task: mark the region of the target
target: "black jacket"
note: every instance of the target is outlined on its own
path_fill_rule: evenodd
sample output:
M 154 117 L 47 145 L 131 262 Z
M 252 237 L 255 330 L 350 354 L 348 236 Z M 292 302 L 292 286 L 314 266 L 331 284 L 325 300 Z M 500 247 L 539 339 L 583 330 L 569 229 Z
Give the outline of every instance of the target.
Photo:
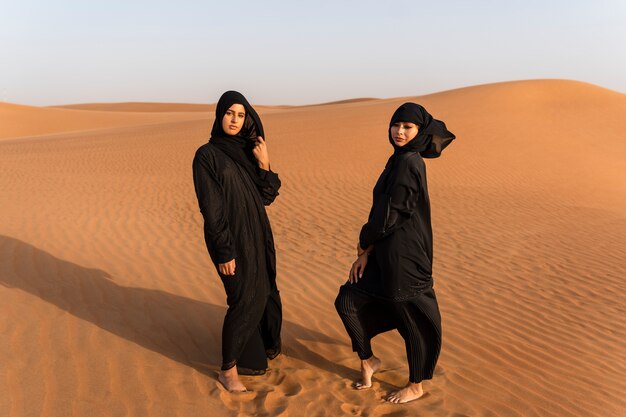
M 210 142 L 198 148 L 193 161 L 193 170 L 194 184 L 201 212 L 204 218 L 204 235 L 209 254 L 216 265 L 236 259 L 236 280 L 228 279 L 226 283 L 246 281 L 245 287 L 254 287 L 256 291 L 267 291 L 276 279 L 276 261 L 273 237 L 268 217 L 264 206 L 272 203 L 278 194 L 281 183 L 276 173 L 258 168 L 260 177 L 264 180 L 266 187 L 259 187 L 243 168 Z
M 368 221 L 362 228 L 359 240 L 363 249 L 373 244 L 374 248 L 362 277 L 356 287 L 377 296 L 398 301 L 413 297 L 432 287 L 432 273 L 433 245 L 429 198 L 426 179 L 426 169 L 424 161 L 418 152 L 404 152 L 393 156 L 379 178 L 373 190 L 373 202 Z

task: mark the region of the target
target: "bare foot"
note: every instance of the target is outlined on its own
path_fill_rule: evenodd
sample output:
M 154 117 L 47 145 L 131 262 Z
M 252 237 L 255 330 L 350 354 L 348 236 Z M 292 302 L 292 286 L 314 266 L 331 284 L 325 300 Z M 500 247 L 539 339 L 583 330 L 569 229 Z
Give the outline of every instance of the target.
M 358 381 L 353 384 L 353 387 L 358 390 L 370 388 L 372 385 L 371 379 L 374 373 L 380 368 L 381 364 L 381 360 L 376 357 L 372 355 L 373 356 L 366 360 L 361 360 L 361 367 L 362 377 L 361 381 Z
M 405 387 L 398 391 L 392 393 L 385 399 L 389 402 L 397 404 L 410 402 L 411 401 L 416 400 L 423 396 L 424 392 L 422 387 L 422 383 L 413 383 L 409 382 Z
M 235 366 L 225 371 L 220 371 L 218 378 L 219 382 L 230 392 L 243 392 L 247 391 L 246 387 L 242 383 L 239 378 L 236 365 Z

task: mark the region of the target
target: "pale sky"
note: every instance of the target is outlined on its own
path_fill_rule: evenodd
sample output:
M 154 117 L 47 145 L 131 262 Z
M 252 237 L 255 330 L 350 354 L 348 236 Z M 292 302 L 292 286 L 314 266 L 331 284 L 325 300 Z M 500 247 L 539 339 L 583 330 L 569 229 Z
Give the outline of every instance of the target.
M 113 0 L 0 0 L 0 101 L 33 105 L 134 101 L 205 103 L 216 102 L 222 92 L 231 88 L 240 91 L 254 104 L 306 104 L 361 97 L 390 97 L 419 95 L 472 85 L 520 79 L 560 78 L 584 81 L 624 93 L 626 89 L 626 0 L 482 0 L 378 1 L 362 0 L 270 1 Z

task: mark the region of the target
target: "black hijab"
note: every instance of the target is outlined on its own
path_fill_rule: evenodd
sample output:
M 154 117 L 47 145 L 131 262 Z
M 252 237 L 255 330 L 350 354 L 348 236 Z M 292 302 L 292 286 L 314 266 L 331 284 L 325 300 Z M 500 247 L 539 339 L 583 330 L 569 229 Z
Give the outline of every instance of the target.
M 435 158 L 440 156 L 444 148 L 448 146 L 455 138 L 454 134 L 447 130 L 444 122 L 434 119 L 427 111 L 424 107 L 418 104 L 409 102 L 401 105 L 393 114 L 389 125 L 388 133 L 390 142 L 394 148 L 394 155 L 406 152 L 419 152 L 422 157 L 427 158 Z M 410 122 L 419 126 L 419 130 L 417 136 L 401 147 L 395 144 L 391 135 L 391 127 L 398 122 Z
M 267 185 L 265 180 L 261 178 L 257 160 L 252 152 L 256 144 L 258 135 L 265 139 L 262 124 L 260 118 L 255 110 L 241 93 L 234 91 L 227 91 L 220 98 L 216 106 L 215 115 L 215 120 L 211 132 L 210 143 L 217 147 L 225 153 L 238 164 L 243 167 L 257 185 L 262 187 Z M 245 109 L 245 118 L 242 129 L 237 135 L 229 135 L 225 133 L 222 127 L 222 120 L 226 112 L 233 104 L 241 104 Z

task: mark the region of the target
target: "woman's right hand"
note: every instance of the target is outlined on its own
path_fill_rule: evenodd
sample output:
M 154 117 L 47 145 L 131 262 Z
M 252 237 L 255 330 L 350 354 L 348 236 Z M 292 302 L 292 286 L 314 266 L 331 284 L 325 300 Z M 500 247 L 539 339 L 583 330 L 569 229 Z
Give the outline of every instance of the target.
M 225 263 L 221 263 L 218 265 L 219 271 L 221 274 L 226 275 L 234 275 L 235 273 L 236 263 L 234 258 L 230 261 Z
M 252 151 L 254 155 L 258 162 L 260 168 L 267 171 L 270 169 L 269 157 L 266 143 L 262 137 L 258 136 L 255 146 Z
M 350 283 L 356 283 L 361 278 L 368 261 L 368 252 L 363 252 L 365 253 L 361 254 L 353 264 L 349 274 L 349 279 Z

